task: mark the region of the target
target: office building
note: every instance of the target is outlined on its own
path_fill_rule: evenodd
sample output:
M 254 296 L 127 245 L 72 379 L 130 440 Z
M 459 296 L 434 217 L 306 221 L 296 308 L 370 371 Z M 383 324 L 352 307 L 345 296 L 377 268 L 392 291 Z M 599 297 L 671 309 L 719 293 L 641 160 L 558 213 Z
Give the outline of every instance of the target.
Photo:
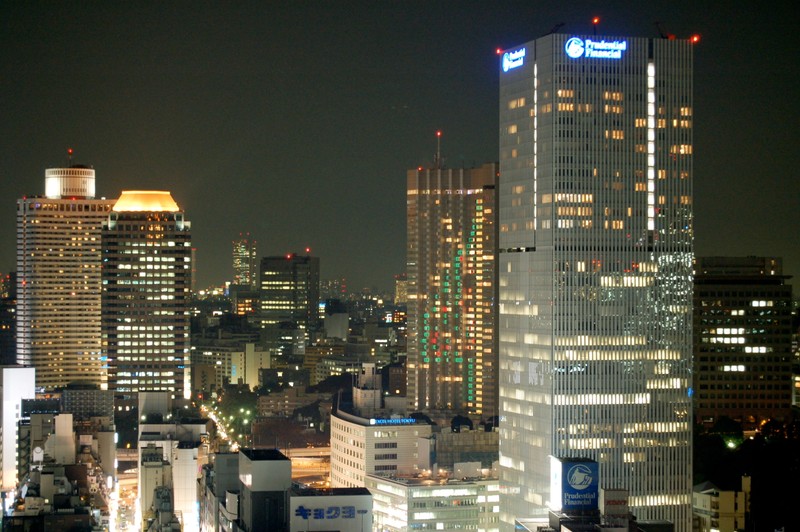
M 490 416 L 497 414 L 498 375 L 496 321 L 496 284 L 495 249 L 497 245 L 496 200 L 497 164 L 491 164 L 469 169 L 449 169 L 437 164 L 432 168 L 409 170 L 407 178 L 407 226 L 408 396 L 411 409 L 415 411 L 441 411 Z
M 257 284 L 257 259 L 256 240 L 252 238 L 249 233 L 239 234 L 239 238 L 233 241 L 233 272 L 234 270 L 233 284 L 243 287 L 255 288 Z
M 373 510 L 375 529 L 385 532 L 403 532 L 409 530 L 476 530 L 480 532 L 497 532 L 499 528 L 499 480 L 495 477 L 457 479 L 403 476 L 366 475 L 366 487 L 373 496 Z
M 629 490 L 631 511 L 641 520 L 670 520 L 678 531 L 691 527 L 691 357 L 693 226 L 692 197 L 693 164 L 692 42 L 685 40 L 550 34 L 500 54 L 500 186 L 499 193 L 500 417 L 501 519 L 505 530 L 511 530 L 516 518 L 545 517 L 551 504 L 549 456 L 593 459 L 599 464 L 600 486 Z
M 312 331 L 316 331 L 320 325 L 318 305 L 320 300 L 320 258 L 288 254 L 284 256 L 263 257 L 260 264 L 260 307 L 262 328 L 280 332 L 279 337 L 289 336 L 285 343 L 291 344 L 297 342 L 306 345 Z M 302 345 L 294 348 L 302 350 Z
M 191 389 L 188 366 L 190 345 L 189 306 L 191 279 L 191 240 L 190 223 L 168 191 L 124 191 L 108 216 L 102 232 L 103 266 L 102 318 L 103 348 L 108 360 L 108 388 L 116 392 L 168 391 L 175 397 L 187 397 Z
M 698 257 L 695 263 L 694 286 L 694 414 L 696 422 L 711 426 L 723 416 L 739 421 L 745 430 L 755 429 L 771 418 L 785 423 L 790 419 L 792 400 L 792 286 L 786 282 L 790 277 L 782 274 L 782 259 L 770 257 Z
M 106 199 L 95 199 L 95 170 L 85 166 L 72 166 L 68 168 L 54 168 L 45 170 L 45 195 L 26 197 L 17 200 L 17 295 L 16 319 L 18 363 L 36 367 L 37 386 L 49 390 L 61 388 L 74 380 L 82 380 L 105 386 L 105 365 L 101 353 L 101 255 L 100 238 L 101 228 L 114 202 Z

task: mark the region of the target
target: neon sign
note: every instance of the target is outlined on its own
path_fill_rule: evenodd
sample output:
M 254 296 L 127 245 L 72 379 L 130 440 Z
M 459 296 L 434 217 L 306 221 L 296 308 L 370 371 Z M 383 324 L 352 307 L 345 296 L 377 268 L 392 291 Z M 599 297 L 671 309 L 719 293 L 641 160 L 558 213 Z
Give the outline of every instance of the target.
M 522 66 L 524 64 L 524 60 L 526 53 L 526 48 L 522 48 L 516 51 L 508 52 L 504 53 L 502 59 L 502 68 L 505 73 L 512 69 Z
M 383 419 L 376 419 L 372 418 L 374 419 L 370 419 L 370 425 L 407 425 L 414 424 L 418 421 L 414 418 L 405 418 Z
M 565 52 L 570 58 L 577 59 L 583 57 L 601 59 L 621 59 L 623 54 L 627 49 L 627 41 L 594 41 L 590 39 L 583 40 L 577 37 L 572 37 L 566 41 L 565 48 Z

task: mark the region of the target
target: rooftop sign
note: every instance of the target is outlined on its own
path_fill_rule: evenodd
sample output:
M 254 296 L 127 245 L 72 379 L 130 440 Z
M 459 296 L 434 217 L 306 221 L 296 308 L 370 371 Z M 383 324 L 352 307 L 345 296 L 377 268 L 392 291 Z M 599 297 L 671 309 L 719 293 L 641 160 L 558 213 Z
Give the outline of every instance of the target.
M 601 59 L 621 59 L 623 54 L 627 49 L 627 41 L 623 40 L 607 41 L 603 40 L 597 41 L 589 39 L 583 39 L 576 37 L 572 37 L 566 41 L 565 48 L 565 52 L 570 58 L 577 59 L 583 57 Z
M 414 418 L 402 418 L 380 419 L 370 419 L 370 425 L 408 425 L 415 424 L 417 420 Z
M 502 70 L 505 72 L 523 65 L 526 52 L 526 48 L 522 48 L 517 50 L 509 52 L 505 52 L 502 57 Z

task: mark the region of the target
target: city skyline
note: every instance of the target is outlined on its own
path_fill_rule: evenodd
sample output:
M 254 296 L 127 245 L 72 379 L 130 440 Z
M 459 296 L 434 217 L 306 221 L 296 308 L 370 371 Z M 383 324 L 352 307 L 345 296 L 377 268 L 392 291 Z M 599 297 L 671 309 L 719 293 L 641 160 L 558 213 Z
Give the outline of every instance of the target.
M 601 16 L 599 34 L 656 37 L 660 29 L 684 39 L 697 32 L 695 103 L 705 113 L 695 131 L 695 250 L 698 255 L 766 255 L 783 257 L 786 274 L 800 275 L 800 249 L 791 245 L 800 217 L 792 199 L 800 195 L 793 171 L 799 164 L 795 140 L 800 124 L 791 96 L 799 73 L 788 58 L 791 14 L 737 3 L 724 12 L 687 2 L 658 2 L 633 9 L 630 2 L 610 2 L 601 9 L 589 1 L 569 4 L 504 2 L 491 6 L 477 2 L 401 3 L 348 2 L 337 4 L 310 3 L 291 5 L 240 3 L 226 9 L 214 6 L 51 3 L 2 5 L 2 65 L 12 75 L 0 83 L 0 96 L 5 104 L 2 177 L 7 196 L 5 227 L 13 227 L 13 200 L 40 193 L 43 170 L 67 166 L 66 147 L 75 148 L 74 162 L 92 165 L 98 174 L 98 197 L 114 198 L 131 186 L 169 190 L 192 217 L 198 260 L 198 289 L 232 279 L 229 244 L 240 232 L 251 232 L 263 256 L 310 249 L 323 260 L 322 278 L 346 277 L 354 291 L 368 285 L 388 289 L 405 264 L 405 170 L 432 164 L 438 130 L 443 130 L 442 149 L 449 167 L 471 166 L 498 159 L 496 50 L 541 36 L 563 21 L 560 32 L 591 33 L 591 16 Z M 14 271 L 15 232 L 9 229 L 0 233 L 0 272 Z

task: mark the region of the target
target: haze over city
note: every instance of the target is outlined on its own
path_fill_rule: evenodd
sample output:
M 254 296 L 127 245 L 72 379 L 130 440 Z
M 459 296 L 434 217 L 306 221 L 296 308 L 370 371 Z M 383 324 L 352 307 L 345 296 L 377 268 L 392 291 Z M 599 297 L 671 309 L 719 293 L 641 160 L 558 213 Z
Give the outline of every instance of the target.
M 405 266 L 405 170 L 432 162 L 436 146 L 435 131 L 443 130 L 442 151 L 449 166 L 477 165 L 498 159 L 497 51 L 543 35 L 562 22 L 561 32 L 590 33 L 592 16 L 601 16 L 599 31 L 606 35 L 701 35 L 695 54 L 695 250 L 697 255 L 782 255 L 787 274 L 800 274 L 798 183 L 798 114 L 794 99 L 799 73 L 792 55 L 794 10 L 740 2 L 717 4 L 686 2 L 498 2 L 467 2 L 238 2 L 224 5 L 185 3 L 4 3 L 0 8 L 0 58 L 4 73 L 0 88 L 3 109 L 2 178 L 7 207 L 0 210 L 5 231 L 0 232 L 1 272 L 15 268 L 14 198 L 44 193 L 44 169 L 67 165 L 66 148 L 75 149 L 74 162 L 95 167 L 99 196 L 116 197 L 124 189 L 169 189 L 192 222 L 199 288 L 231 279 L 231 239 L 248 230 L 258 241 L 258 256 L 310 249 L 321 258 L 323 278 L 346 277 L 352 290 L 368 285 L 386 289 Z

